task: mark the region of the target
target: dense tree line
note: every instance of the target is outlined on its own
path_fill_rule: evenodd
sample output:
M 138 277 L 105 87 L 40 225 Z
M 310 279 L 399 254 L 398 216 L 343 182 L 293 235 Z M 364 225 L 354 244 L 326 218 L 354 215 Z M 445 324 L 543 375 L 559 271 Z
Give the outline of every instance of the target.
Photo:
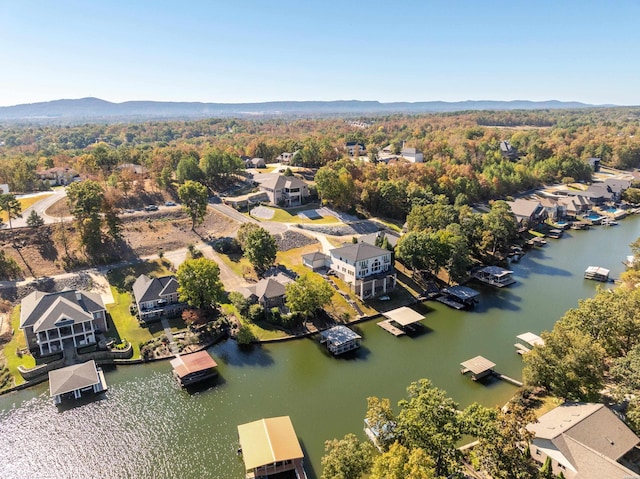
M 363 119 L 371 126 L 364 129 L 341 119 L 281 119 L 259 120 L 213 119 L 194 121 L 149 122 L 128 124 L 90 124 L 69 126 L 15 125 L 0 126 L 0 182 L 8 182 L 13 191 L 27 191 L 47 185 L 38 184 L 33 173 L 38 169 L 60 166 L 70 167 L 89 175 L 99 175 L 101 180 L 117 172 L 115 166 L 127 163 L 145 165 L 161 189 L 167 186 L 167 179 L 184 157 L 193 156 L 209 181 L 219 181 L 238 167 L 223 158 L 224 153 L 236 158 L 242 155 L 261 157 L 271 162 L 282 152 L 296 153 L 293 161 L 302 166 L 320 167 L 345 156 L 345 141 L 363 142 L 373 159 L 377 151 L 389 145 L 397 152 L 404 144 L 422 149 L 425 159 L 424 170 L 411 176 L 422 176 L 424 181 L 414 181 L 422 187 L 429 185 L 435 194 L 446 194 L 452 201 L 462 192 L 472 201 L 502 196 L 545 182 L 565 178 L 588 179 L 584 166 L 587 157 L 601 157 L 604 164 L 625 168 L 640 167 L 640 144 L 637 139 L 639 110 L 630 108 L 547 111 L 468 112 L 410 116 L 396 115 Z M 501 140 L 508 140 L 523 156 L 517 163 L 503 159 L 499 147 Z M 392 195 L 396 185 L 383 185 L 377 191 L 388 189 L 381 197 Z M 363 203 L 376 202 L 375 196 Z M 206 173 L 212 164 L 215 171 Z
M 478 470 L 488 472 L 494 479 L 535 479 L 541 476 L 526 447 L 532 435 L 524 426 L 536 420 L 532 411 L 515 402 L 502 409 L 484 407 L 475 403 L 460 411 L 459 405 L 442 390 L 436 387 L 428 380 L 422 379 L 409 385 L 406 398 L 398 402 L 399 412 L 394 411 L 389 400 L 369 397 L 366 418 L 369 427 L 375 432 L 381 453 L 377 453 L 369 442 L 361 443 L 354 434 L 349 434 L 343 438 L 325 441 L 325 455 L 322 459 L 322 478 L 357 479 L 363 477 L 374 479 L 402 479 L 410 477 L 416 479 L 438 479 L 448 477 L 461 477 L 463 470 L 463 461 L 468 461 Z M 465 458 L 457 446 L 464 435 L 478 439 L 478 444 Z

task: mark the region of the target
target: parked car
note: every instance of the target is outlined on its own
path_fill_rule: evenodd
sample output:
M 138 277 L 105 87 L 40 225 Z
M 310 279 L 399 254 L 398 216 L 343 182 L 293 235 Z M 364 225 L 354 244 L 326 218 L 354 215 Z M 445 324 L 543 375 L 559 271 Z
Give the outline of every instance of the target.
M 147 211 L 157 211 L 159 206 L 151 204 L 153 205 L 149 205 L 145 206 L 144 210 Z
M 171 201 L 166 201 L 164 205 L 168 207 L 177 206 L 175 202 Z

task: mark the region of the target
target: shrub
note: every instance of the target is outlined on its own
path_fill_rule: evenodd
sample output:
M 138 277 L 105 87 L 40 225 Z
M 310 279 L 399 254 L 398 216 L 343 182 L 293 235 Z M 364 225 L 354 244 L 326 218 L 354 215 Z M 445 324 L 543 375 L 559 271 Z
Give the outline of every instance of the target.
M 254 304 L 249 307 L 247 315 L 247 319 L 252 322 L 260 321 L 260 320 L 264 318 L 264 308 L 259 304 Z
M 246 317 L 250 306 L 249 302 L 240 292 L 233 292 L 229 293 L 228 297 L 231 302 L 236 308 L 238 312 L 242 317 Z
M 238 345 L 247 345 L 254 341 L 258 340 L 249 326 L 242 324 L 239 328 L 237 332 L 236 338 Z
M 122 284 L 123 290 L 127 291 L 132 289 L 133 285 L 135 282 L 137 278 L 135 276 L 131 275 L 127 275 L 124 279 Z

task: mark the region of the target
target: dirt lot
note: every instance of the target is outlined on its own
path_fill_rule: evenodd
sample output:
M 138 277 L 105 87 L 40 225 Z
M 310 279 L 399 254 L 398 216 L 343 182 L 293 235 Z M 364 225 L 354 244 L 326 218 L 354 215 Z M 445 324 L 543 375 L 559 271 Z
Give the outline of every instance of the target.
M 139 212 L 122 216 L 123 224 L 123 234 L 127 245 L 117 253 L 117 258 L 122 261 L 185 247 L 196 242 L 234 235 L 239 223 L 209 208 L 204 224 L 196 227 L 196 232 L 191 231 L 191 221 L 178 207 L 171 211 L 165 210 L 154 212 Z M 66 272 L 62 261 L 65 256 L 64 247 L 54 231 L 55 226 L 46 226 L 50 234 L 39 237 L 30 229 L 15 230 L 13 234 L 5 230 L 0 233 L 0 247 L 11 257 L 15 259 L 22 271 L 23 277 L 36 276 L 50 276 Z M 75 232 L 71 232 L 69 251 L 78 251 Z M 15 243 L 20 248 L 14 248 Z

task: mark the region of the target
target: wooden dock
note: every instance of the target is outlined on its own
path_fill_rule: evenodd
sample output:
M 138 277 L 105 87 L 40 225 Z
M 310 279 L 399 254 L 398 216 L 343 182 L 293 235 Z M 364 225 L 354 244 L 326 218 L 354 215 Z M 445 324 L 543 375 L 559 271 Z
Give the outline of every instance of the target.
M 531 351 L 530 349 L 523 345 L 519 343 L 515 343 L 514 346 L 516 349 L 516 353 L 520 355 L 523 355 Z
M 503 374 L 496 372 L 498 371 L 493 371 L 493 374 L 499 379 L 510 383 L 516 386 L 521 387 L 523 386 L 523 383 L 513 378 L 511 378 Z
M 455 309 L 460 310 L 464 309 L 465 305 L 449 298 L 450 297 L 444 296 L 440 296 L 436 298 L 435 299 L 435 300 Z
M 396 327 L 391 324 L 391 320 L 384 320 L 377 323 L 378 326 L 397 337 L 400 336 L 407 334 L 402 330 L 401 329 Z

